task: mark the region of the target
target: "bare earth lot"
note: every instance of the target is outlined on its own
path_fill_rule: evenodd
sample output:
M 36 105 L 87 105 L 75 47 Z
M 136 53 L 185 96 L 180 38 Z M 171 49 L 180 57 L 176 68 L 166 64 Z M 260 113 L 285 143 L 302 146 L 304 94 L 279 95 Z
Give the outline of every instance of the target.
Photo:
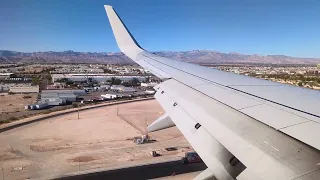
M 6 93 L 0 93 L 0 108 L 1 114 L 6 112 L 7 113 L 13 112 L 20 111 L 24 110 L 25 105 L 30 104 L 35 102 L 37 95 L 36 93 L 24 94 L 14 94 L 10 95 Z M 24 97 L 26 98 L 23 98 Z
M 51 177 L 65 174 L 73 172 L 103 168 L 120 167 L 124 165 L 135 165 L 141 163 L 145 163 L 172 159 L 183 155 L 185 151 L 191 150 L 190 146 L 177 128 L 172 128 L 149 134 L 157 142 L 140 145 L 133 144 L 132 138 L 140 135 L 145 132 L 145 128 L 157 118 L 163 114 L 163 110 L 156 100 L 150 100 L 144 101 L 105 107 L 80 112 L 80 119 L 77 118 L 77 113 L 68 114 L 35 123 L 8 131 L 0 134 L 0 165 L 4 170 L 0 174 L 0 180 L 4 174 L 4 179 L 18 179 Z M 150 156 L 149 150 L 156 150 L 163 155 L 155 158 Z M 173 146 L 178 147 L 177 151 L 168 152 L 164 148 Z

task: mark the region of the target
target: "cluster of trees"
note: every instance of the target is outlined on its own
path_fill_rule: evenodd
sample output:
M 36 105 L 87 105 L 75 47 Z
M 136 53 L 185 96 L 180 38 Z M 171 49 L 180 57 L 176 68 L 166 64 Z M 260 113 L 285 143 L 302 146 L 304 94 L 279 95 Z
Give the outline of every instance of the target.
M 272 74 L 262 75 L 250 74 L 250 76 L 258 77 L 259 76 L 263 78 L 267 78 L 282 79 L 286 81 L 288 80 L 292 80 L 306 82 L 315 82 L 320 84 L 320 77 L 318 76 L 308 76 L 297 74 L 298 75 L 281 74 Z
M 136 86 L 140 85 L 140 81 L 136 78 L 133 78 L 127 82 L 122 82 L 122 80 L 118 78 L 113 77 L 109 80 L 106 81 L 112 85 L 122 85 L 120 84 L 127 86 Z
M 107 84 L 108 83 L 112 85 L 120 85 L 122 83 L 121 79 L 120 79 L 113 77 L 109 80 L 107 80 Z
M 32 80 L 31 85 L 36 86 L 34 85 L 39 85 L 41 81 L 40 82 L 40 77 L 38 76 L 34 76 L 33 78 L 32 76 Z
M 113 74 L 115 74 L 118 73 L 109 69 L 103 69 L 104 73 Z

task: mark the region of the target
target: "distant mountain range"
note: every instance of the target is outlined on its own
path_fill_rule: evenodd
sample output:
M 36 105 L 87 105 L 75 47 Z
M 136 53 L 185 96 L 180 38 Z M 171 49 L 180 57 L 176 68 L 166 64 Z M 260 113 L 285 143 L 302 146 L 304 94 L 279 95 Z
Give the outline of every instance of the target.
M 220 64 L 224 63 L 231 64 L 239 63 L 254 64 L 316 64 L 320 63 L 320 58 L 300 58 L 281 55 L 269 55 L 265 56 L 259 55 L 248 55 L 236 53 L 223 53 L 214 51 L 204 50 L 194 50 L 190 51 L 185 51 L 177 52 L 167 51 L 155 52 L 155 54 L 166 57 L 178 60 L 183 61 L 200 64 Z M 134 64 L 134 62 L 127 57 L 122 53 L 108 53 L 86 52 L 79 52 L 69 51 L 55 52 L 51 51 L 45 52 L 35 52 L 29 53 L 19 52 L 7 50 L 0 50 L 0 63 L 99 63 L 122 64 Z

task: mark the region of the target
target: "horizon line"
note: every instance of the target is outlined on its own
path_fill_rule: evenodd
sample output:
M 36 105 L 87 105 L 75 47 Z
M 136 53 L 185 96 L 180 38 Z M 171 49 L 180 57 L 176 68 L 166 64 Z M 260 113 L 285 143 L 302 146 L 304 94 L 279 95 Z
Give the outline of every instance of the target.
M 197 51 L 207 51 L 219 53 L 228 54 L 233 54 L 244 55 L 255 56 L 253 55 L 260 56 L 282 56 L 294 58 L 314 59 L 320 59 L 320 57 L 300 57 L 292 56 L 281 54 L 266 54 L 268 55 L 260 54 L 246 54 L 235 52 L 221 52 L 216 50 L 198 49 L 192 49 L 194 50 L 189 50 L 173 51 L 169 50 L 153 51 L 149 51 L 154 53 L 161 52 L 180 52 Z M 91 51 L 79 51 L 69 50 L 55 51 L 51 50 L 43 51 L 36 51 L 30 52 L 20 51 L 14 50 L 0 49 L 0 51 L 7 51 L 23 53 L 33 53 L 50 52 L 68 52 L 68 51 L 72 52 L 89 53 L 120 53 L 124 54 L 124 53 L 120 51 L 114 52 L 108 51 L 110 52 L 104 51 L 105 52 Z

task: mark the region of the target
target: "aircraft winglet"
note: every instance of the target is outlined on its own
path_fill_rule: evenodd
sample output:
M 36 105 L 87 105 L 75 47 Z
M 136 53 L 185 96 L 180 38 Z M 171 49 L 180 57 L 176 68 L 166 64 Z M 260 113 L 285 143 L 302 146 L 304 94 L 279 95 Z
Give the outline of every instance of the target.
M 143 52 L 143 50 L 136 41 L 120 18 L 114 10 L 112 6 L 108 5 L 104 5 L 112 30 L 117 43 L 120 50 L 129 57 L 134 60 L 136 60 L 136 56 L 141 52 Z

